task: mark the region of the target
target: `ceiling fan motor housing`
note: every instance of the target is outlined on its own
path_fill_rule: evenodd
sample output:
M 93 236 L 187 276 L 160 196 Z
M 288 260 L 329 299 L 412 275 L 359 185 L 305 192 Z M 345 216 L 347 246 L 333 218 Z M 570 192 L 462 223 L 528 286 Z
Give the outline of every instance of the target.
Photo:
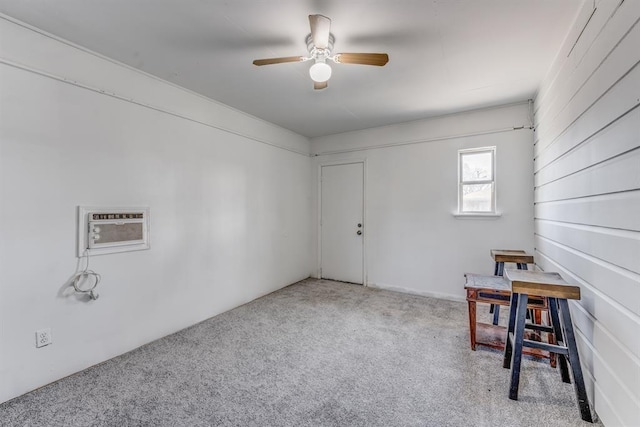
M 321 49 L 317 48 L 313 42 L 313 38 L 311 33 L 305 39 L 309 53 L 311 58 L 316 60 L 319 59 L 325 59 L 331 57 L 331 53 L 333 49 L 335 39 L 334 35 L 330 32 L 328 44 L 326 49 Z

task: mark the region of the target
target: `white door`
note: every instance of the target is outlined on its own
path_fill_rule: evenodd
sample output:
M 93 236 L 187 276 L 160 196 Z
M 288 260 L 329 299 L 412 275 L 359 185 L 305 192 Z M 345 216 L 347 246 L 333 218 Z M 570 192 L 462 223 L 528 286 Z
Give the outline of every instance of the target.
M 350 164 L 330 165 L 321 167 L 321 277 L 324 278 L 354 283 L 363 284 L 363 239 L 365 228 L 363 221 L 364 181 L 364 163 L 352 163 Z

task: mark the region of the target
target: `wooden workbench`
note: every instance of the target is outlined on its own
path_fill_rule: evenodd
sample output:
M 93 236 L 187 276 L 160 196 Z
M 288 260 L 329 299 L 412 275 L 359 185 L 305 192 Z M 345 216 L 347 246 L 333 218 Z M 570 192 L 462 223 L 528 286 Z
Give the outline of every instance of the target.
M 504 350 L 507 328 L 497 325 L 480 322 L 477 322 L 476 306 L 478 302 L 483 303 L 510 306 L 511 290 L 509 282 L 503 276 L 490 276 L 467 273 L 465 287 L 467 295 L 466 299 L 468 303 L 470 336 L 471 349 L 475 351 L 477 344 L 500 350 Z M 530 296 L 528 300 L 528 308 L 540 310 L 547 310 L 547 299 L 538 297 Z M 550 358 L 549 352 L 533 348 L 526 348 L 525 354 L 541 358 Z M 534 332 L 530 339 L 540 339 Z

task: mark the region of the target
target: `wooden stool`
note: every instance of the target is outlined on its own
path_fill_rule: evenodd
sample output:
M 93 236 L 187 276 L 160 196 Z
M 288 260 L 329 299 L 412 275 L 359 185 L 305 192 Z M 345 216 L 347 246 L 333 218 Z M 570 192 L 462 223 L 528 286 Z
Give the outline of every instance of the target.
M 514 250 L 492 249 L 490 253 L 495 262 L 494 275 L 497 276 L 503 276 L 505 262 L 515 263 L 518 269 L 526 270 L 528 269 L 527 264 L 533 264 L 534 260 L 533 256 L 528 254 L 522 250 Z M 499 318 L 499 311 L 500 309 L 498 305 L 491 304 L 490 309 L 490 313 L 493 313 L 493 324 L 498 326 Z M 537 323 L 540 323 L 540 319 L 536 319 Z
M 570 383 L 570 379 L 567 364 L 567 357 L 572 371 L 575 391 L 582 419 L 589 422 L 593 422 L 591 415 L 572 323 L 567 299 L 580 299 L 580 287 L 568 285 L 558 273 L 551 273 L 517 270 L 506 270 L 505 276 L 511 283 L 512 294 L 509 320 L 504 353 L 503 368 L 511 368 L 511 376 L 509 398 L 517 401 L 521 361 L 524 347 L 535 348 L 558 354 L 561 377 L 563 382 Z M 546 297 L 548 302 L 552 322 L 552 326 L 525 323 L 529 294 Z M 531 340 L 525 338 L 525 328 L 554 333 L 556 344 L 545 343 Z
M 505 343 L 506 327 L 480 322 L 476 318 L 476 303 L 480 302 L 501 305 L 509 305 L 511 297 L 509 282 L 503 276 L 489 276 L 467 273 L 465 274 L 466 282 L 465 287 L 467 295 L 466 299 L 468 303 L 470 339 L 471 349 L 475 351 L 477 344 L 500 350 L 504 350 Z M 529 296 L 527 305 L 529 309 L 548 310 L 546 297 Z M 550 358 L 551 367 L 555 367 L 555 357 L 551 353 L 535 348 L 522 350 L 525 354 L 540 358 Z M 553 343 L 553 337 L 550 333 L 547 338 L 549 343 Z M 528 338 L 535 338 L 532 333 Z

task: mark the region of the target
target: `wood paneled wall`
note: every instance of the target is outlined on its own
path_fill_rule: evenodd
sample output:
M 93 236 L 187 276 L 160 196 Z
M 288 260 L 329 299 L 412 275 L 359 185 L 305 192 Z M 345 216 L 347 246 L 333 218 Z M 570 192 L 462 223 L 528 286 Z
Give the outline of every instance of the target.
M 540 269 L 560 272 L 567 280 L 580 284 L 583 298 L 571 306 L 573 319 L 578 331 L 578 345 L 592 405 L 605 425 L 638 425 L 640 421 L 640 65 L 640 0 L 601 0 L 586 3 L 535 100 L 534 199 L 536 261 Z

